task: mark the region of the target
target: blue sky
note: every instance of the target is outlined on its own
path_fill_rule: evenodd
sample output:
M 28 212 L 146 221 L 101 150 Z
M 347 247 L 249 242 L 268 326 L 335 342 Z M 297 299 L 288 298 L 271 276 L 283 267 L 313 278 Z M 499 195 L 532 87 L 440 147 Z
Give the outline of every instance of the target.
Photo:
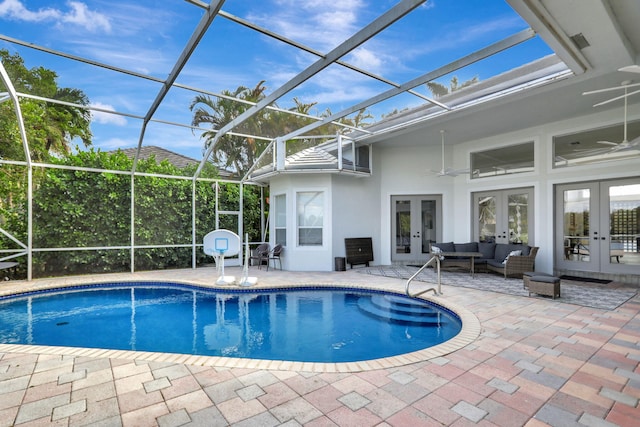
M 153 0 L 126 1 L 118 0 L 39 1 L 0 0 L 0 34 L 55 50 L 162 79 L 166 78 L 204 13 L 202 9 L 185 1 Z M 433 0 L 424 4 L 344 58 L 347 62 L 401 84 L 528 27 L 504 0 Z M 178 83 L 217 93 L 243 86 L 252 87 L 264 79 L 268 94 L 317 60 L 316 56 L 296 49 L 218 16 L 211 26 L 178 79 Z M 290 0 L 227 0 L 222 11 L 252 22 L 325 54 L 397 3 L 385 0 L 298 1 Z M 0 39 L 0 47 L 21 55 L 28 67 L 43 66 L 58 72 L 60 86 L 78 88 L 86 92 L 93 106 L 143 117 L 160 90 L 160 84 L 59 57 Z M 290 108 L 294 96 L 304 102 L 318 102 L 313 114 L 319 114 L 327 109 L 337 112 L 386 90 L 389 86 L 337 65 L 332 65 L 277 101 L 279 107 Z M 137 146 L 142 121 L 132 118 L 95 112 L 92 126 L 95 147 L 104 150 Z M 536 39 L 454 74 L 462 81 L 477 76 L 482 80 L 550 53 L 549 48 Z M 149 126 L 143 144 L 156 145 L 199 159 L 202 151 L 202 140 L 189 129 L 154 123 Z M 192 116 L 188 106 L 197 93 L 173 87 L 155 115 L 156 119 L 189 124 Z M 423 100 L 405 93 L 369 109 L 376 119 L 392 111 L 420 105 Z M 416 91 L 431 95 L 423 86 Z M 441 81 L 448 84 L 450 75 Z

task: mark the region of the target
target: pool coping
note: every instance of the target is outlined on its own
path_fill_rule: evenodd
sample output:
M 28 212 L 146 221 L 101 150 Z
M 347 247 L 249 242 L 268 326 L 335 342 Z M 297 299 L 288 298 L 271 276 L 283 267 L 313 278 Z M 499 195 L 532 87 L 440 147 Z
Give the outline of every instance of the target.
M 137 360 L 150 362 L 173 363 L 221 368 L 237 368 L 288 371 L 299 371 L 319 373 L 350 373 L 368 371 L 404 366 L 441 357 L 463 348 L 475 341 L 479 337 L 481 330 L 480 321 L 471 311 L 436 296 L 427 296 L 423 294 L 414 298 L 425 300 L 451 311 L 459 317 L 462 323 L 461 331 L 451 339 L 442 343 L 428 348 L 389 357 L 350 362 L 306 362 L 209 356 L 141 351 L 75 347 L 16 344 L 0 344 L 0 352 L 57 355 L 83 357 Z M 405 296 L 406 294 L 384 287 L 375 287 L 358 284 L 303 283 L 284 285 L 258 285 L 250 287 L 230 286 L 234 291 L 246 291 L 266 289 L 286 289 L 315 287 L 320 288 L 344 288 L 384 292 Z M 89 280 L 84 285 L 95 285 L 121 283 L 164 282 L 220 290 L 221 286 L 209 285 L 190 281 L 176 280 L 146 280 L 142 279 L 116 280 L 104 280 L 98 281 Z M 15 295 L 46 290 L 70 288 L 82 286 L 82 283 L 44 284 L 32 286 L 11 292 L 0 290 L 0 296 Z

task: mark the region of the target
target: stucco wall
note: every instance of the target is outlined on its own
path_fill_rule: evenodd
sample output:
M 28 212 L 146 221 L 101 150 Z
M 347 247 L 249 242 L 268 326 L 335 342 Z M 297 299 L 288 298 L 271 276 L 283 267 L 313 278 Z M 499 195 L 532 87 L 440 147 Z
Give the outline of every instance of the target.
M 332 237 L 330 232 L 332 223 L 331 200 L 331 178 L 325 174 L 301 174 L 295 175 L 283 174 L 272 179 L 270 187 L 270 197 L 274 198 L 279 194 L 286 194 L 287 208 L 287 242 L 282 257 L 283 269 L 294 271 L 328 271 L 332 269 Z M 296 203 L 295 194 L 302 191 L 324 191 L 324 200 L 325 206 L 323 222 L 323 246 L 309 246 L 303 247 L 297 246 L 296 229 Z M 273 230 L 275 225 L 273 211 L 270 217 L 270 229 Z M 272 235 L 271 247 L 274 243 Z
M 334 257 L 345 257 L 344 238 L 349 237 L 372 237 L 374 244 L 374 254 L 378 263 L 378 248 L 380 244 L 379 186 L 375 178 L 325 173 L 318 174 L 284 174 L 272 180 L 270 194 L 272 199 L 279 194 L 287 194 L 287 242 L 283 258 L 283 268 L 292 271 L 332 271 L 335 265 Z M 323 191 L 325 195 L 325 208 L 323 238 L 323 246 L 297 246 L 296 229 L 296 193 L 301 191 Z M 270 215 L 270 228 L 274 229 L 274 216 Z
M 379 206 L 380 195 L 377 180 L 371 177 L 365 178 L 356 178 L 346 175 L 332 175 L 332 181 L 333 201 L 332 205 L 333 213 L 333 225 L 332 229 L 333 239 L 333 257 L 345 257 L 345 246 L 344 239 L 354 237 L 372 237 L 374 251 L 374 264 L 380 264 L 380 254 L 379 249 L 381 245 L 380 232 L 381 219 Z
M 283 260 L 283 267 L 288 270 L 307 271 L 329 271 L 334 269 L 334 257 L 345 256 L 344 237 L 372 237 L 376 265 L 391 265 L 391 197 L 395 195 L 440 195 L 442 199 L 442 240 L 464 242 L 472 240 L 472 193 L 526 187 L 534 188 L 534 199 L 532 213 L 534 219 L 533 244 L 540 247 L 536 262 L 536 270 L 552 273 L 554 268 L 554 186 L 559 184 L 619 178 L 640 177 L 640 161 L 637 159 L 557 169 L 552 168 L 552 137 L 618 123 L 621 119 L 618 110 L 587 116 L 478 140 L 465 142 L 446 148 L 445 165 L 455 168 L 468 168 L 470 152 L 533 141 L 535 148 L 535 168 L 533 172 L 471 180 L 468 175 L 438 177 L 431 171 L 441 169 L 440 141 L 430 141 L 427 145 L 405 146 L 402 140 L 421 141 L 419 131 L 394 138 L 393 144 L 373 144 L 373 176 L 365 178 L 326 173 L 315 174 L 281 175 L 271 181 L 271 197 L 283 193 L 287 194 L 288 213 L 287 246 Z M 297 247 L 296 242 L 296 224 L 295 195 L 297 191 L 325 191 L 325 209 L 323 247 Z M 629 120 L 637 120 L 640 116 L 640 105 L 629 110 Z
M 390 246 L 391 225 L 390 212 L 390 196 L 396 194 L 443 194 L 443 241 L 469 241 L 471 237 L 471 201 L 473 192 L 525 187 L 534 187 L 534 245 L 541 247 L 536 260 L 536 270 L 552 273 L 554 264 L 554 185 L 568 183 L 640 176 L 640 160 L 636 159 L 557 169 L 552 169 L 552 136 L 621 123 L 620 111 L 597 113 L 567 121 L 551 123 L 543 127 L 530 128 L 481 140 L 469 141 L 452 147 L 445 160 L 446 165 L 456 168 L 468 168 L 470 152 L 530 141 L 535 142 L 535 172 L 471 180 L 466 174 L 455 177 L 436 177 L 429 173 L 429 169 L 441 169 L 440 144 L 418 147 L 401 147 L 401 137 L 395 139 L 400 147 L 376 148 L 376 160 L 380 163 L 376 169 L 381 175 L 381 264 L 391 264 Z M 629 110 L 629 120 L 637 120 L 640 115 L 640 105 Z M 415 139 L 415 135 L 407 135 L 406 138 Z

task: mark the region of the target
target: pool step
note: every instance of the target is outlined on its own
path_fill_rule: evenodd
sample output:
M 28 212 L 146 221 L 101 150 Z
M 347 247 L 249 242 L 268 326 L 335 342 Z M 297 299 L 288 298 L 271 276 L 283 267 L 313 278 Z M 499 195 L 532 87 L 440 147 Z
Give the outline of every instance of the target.
M 358 301 L 358 308 L 367 314 L 392 321 L 430 326 L 439 326 L 446 322 L 446 318 L 441 317 L 433 308 L 425 304 L 415 303 L 403 298 L 396 298 L 386 295 L 375 295 L 370 297 L 366 296 L 360 297 Z
M 417 301 L 402 297 L 399 297 L 391 295 L 372 295 L 370 298 L 373 304 L 382 309 L 405 314 L 417 314 L 423 316 L 436 316 L 437 312 L 431 305 Z

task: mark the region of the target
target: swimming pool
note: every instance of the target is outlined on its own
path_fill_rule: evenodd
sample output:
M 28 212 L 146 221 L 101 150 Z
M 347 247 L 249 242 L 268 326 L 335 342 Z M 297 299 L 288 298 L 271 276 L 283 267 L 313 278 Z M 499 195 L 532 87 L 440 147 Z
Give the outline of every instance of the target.
M 460 331 L 461 321 L 453 312 L 436 304 L 408 298 L 387 292 L 333 287 L 307 287 L 286 289 L 216 289 L 173 283 L 146 283 L 115 283 L 81 286 L 63 290 L 30 293 L 2 299 L 0 303 L 0 343 L 9 343 L 116 349 L 221 356 L 240 358 L 318 362 L 344 362 L 374 359 L 412 352 L 447 341 Z

